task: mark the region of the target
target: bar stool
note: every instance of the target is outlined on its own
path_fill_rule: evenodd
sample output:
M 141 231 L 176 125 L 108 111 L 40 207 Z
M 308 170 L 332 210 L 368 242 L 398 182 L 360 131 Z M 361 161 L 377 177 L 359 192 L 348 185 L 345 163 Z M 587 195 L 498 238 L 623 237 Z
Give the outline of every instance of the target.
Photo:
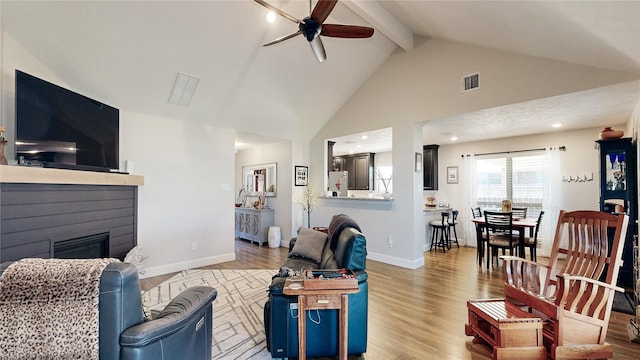
M 443 252 L 447 252 L 446 251 L 448 244 L 449 212 L 441 212 L 441 220 L 433 220 L 428 223 L 432 228 L 432 240 L 430 250 L 434 248 L 442 247 Z M 438 232 L 440 236 L 438 240 Z
M 451 219 L 448 220 L 448 248 L 451 249 L 451 245 L 454 240 L 456 244 L 459 249 L 459 243 L 458 243 L 456 227 L 457 223 L 457 219 L 459 212 L 458 210 L 453 210 Z M 451 235 L 451 228 L 453 228 L 454 233 L 454 237 L 452 240 Z

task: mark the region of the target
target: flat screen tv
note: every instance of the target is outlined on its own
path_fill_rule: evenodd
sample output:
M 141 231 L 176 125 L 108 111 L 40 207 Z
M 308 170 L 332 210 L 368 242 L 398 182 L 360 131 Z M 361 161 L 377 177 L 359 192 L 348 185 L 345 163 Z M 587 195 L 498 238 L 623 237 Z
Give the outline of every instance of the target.
M 48 167 L 99 171 L 108 171 L 119 168 L 119 110 L 115 108 L 23 72 L 16 69 L 16 157 L 21 165 L 36 165 Z

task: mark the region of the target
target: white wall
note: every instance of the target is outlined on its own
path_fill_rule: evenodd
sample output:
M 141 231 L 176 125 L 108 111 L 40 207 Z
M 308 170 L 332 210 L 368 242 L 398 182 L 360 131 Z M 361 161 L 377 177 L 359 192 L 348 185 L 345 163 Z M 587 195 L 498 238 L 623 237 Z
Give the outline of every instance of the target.
M 324 215 L 327 222 L 332 213 L 345 213 L 356 216 L 367 238 L 370 257 L 407 267 L 419 267 L 423 261 L 422 246 L 424 232 L 422 174 L 414 172 L 414 153 L 422 151 L 421 125 L 433 119 L 509 104 L 573 92 L 636 79 L 637 75 L 504 52 L 431 38 L 410 52 L 393 54 L 310 142 L 310 164 L 317 168 L 325 163 L 321 150 L 326 139 L 392 126 L 393 133 L 394 201 L 389 208 L 372 207 L 367 204 L 333 202 L 325 205 Z M 463 94 L 460 90 L 460 80 L 463 75 L 480 71 L 483 83 L 479 90 Z M 314 175 L 313 182 L 322 183 L 322 174 Z M 393 247 L 388 247 L 386 237 L 393 238 Z
M 149 258 L 146 263 L 147 277 L 199 266 L 235 259 L 233 222 L 234 184 L 234 145 L 235 131 L 205 125 L 133 113 L 121 108 L 120 117 L 120 157 L 122 169 L 125 160 L 133 161 L 135 169 L 134 174 L 144 175 L 146 185 L 139 187 L 138 232 L 138 243 Z M 2 104 L 2 118 L 7 127 L 7 137 L 11 139 L 15 133 L 14 125 L 15 113 L 15 68 L 19 69 L 51 82 L 82 92 L 69 84 L 64 83 L 43 64 L 26 51 L 7 34 L 3 32 L 2 43 Z M 8 159 L 13 160 L 13 148 L 6 151 Z M 196 250 L 191 250 L 194 242 Z
M 215 127 L 121 111 L 120 128 L 120 156 L 122 161 L 129 160 L 135 164 L 135 174 L 145 176 L 145 185 L 139 188 L 138 231 L 138 243 L 149 257 L 146 264 L 149 273 L 144 276 L 151 276 L 235 259 L 233 203 L 235 198 L 234 185 L 234 143 L 235 131 Z

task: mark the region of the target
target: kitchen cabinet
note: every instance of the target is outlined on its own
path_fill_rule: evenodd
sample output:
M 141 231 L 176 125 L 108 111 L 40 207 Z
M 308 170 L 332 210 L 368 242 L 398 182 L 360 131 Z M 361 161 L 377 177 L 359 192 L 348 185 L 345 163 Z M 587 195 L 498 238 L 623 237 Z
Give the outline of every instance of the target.
M 432 144 L 423 146 L 423 190 L 438 190 L 438 151 L 439 145 Z
M 361 153 L 361 154 L 334 156 L 333 159 L 333 171 L 348 171 L 348 190 L 374 190 L 374 174 L 375 170 L 374 165 L 375 153 Z

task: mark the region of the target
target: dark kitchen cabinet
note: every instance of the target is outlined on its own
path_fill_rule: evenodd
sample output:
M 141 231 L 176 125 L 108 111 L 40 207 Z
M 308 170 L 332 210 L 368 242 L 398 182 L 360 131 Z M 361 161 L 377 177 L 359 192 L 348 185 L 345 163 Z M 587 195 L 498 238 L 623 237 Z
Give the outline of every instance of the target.
M 374 190 L 374 163 L 375 153 L 363 153 L 359 154 L 338 156 L 333 156 L 333 171 L 348 171 L 348 190 Z
M 423 146 L 423 190 L 438 190 L 438 151 L 439 145 L 432 144 L 434 145 L 427 145 Z

